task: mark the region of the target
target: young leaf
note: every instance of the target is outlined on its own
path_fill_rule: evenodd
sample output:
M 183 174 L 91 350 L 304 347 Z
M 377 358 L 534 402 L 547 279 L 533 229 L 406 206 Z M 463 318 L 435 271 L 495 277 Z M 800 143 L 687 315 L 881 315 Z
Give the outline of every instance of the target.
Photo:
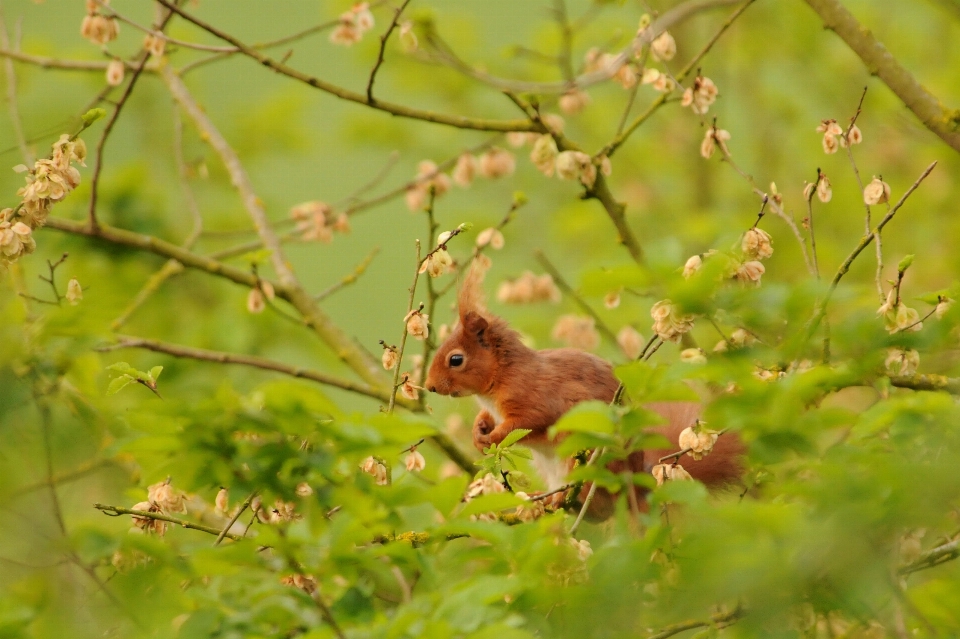
M 163 370 L 163 366 L 156 366 L 152 367 L 148 373 L 149 378 L 154 381 L 156 381 Z
M 134 378 L 128 375 L 123 375 L 112 380 L 109 385 L 107 391 L 107 395 L 114 395 L 126 386 L 134 381 Z
M 498 447 L 501 449 L 511 446 L 533 431 L 527 429 L 516 429 L 507 435 Z

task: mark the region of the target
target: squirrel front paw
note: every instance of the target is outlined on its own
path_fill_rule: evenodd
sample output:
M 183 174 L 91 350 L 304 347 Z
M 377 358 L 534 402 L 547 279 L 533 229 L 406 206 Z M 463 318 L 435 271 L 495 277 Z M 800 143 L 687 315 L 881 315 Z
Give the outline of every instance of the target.
M 475 447 L 481 452 L 494 443 L 492 435 L 496 427 L 496 424 L 493 416 L 489 411 L 483 410 L 476 417 L 473 428 L 473 438 Z

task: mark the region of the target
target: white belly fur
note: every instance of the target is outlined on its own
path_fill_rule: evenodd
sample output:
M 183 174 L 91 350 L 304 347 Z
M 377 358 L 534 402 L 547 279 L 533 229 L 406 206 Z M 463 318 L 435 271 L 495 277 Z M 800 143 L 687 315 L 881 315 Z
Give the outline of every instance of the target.
M 546 484 L 548 492 L 564 485 L 567 472 L 567 463 L 556 456 L 554 447 L 550 445 L 533 445 L 529 447 L 533 456 L 532 464 Z M 502 420 L 493 401 L 489 398 L 477 395 L 476 399 L 481 408 L 487 410 L 494 418 L 498 425 Z

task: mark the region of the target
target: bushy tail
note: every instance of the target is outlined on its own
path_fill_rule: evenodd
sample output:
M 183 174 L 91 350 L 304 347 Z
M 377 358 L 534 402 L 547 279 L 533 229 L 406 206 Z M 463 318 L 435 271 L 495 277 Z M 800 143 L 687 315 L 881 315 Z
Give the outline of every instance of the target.
M 482 258 L 473 260 L 461 284 L 458 297 L 459 314 L 461 318 L 469 311 L 473 311 L 483 316 L 487 315 L 483 282 L 486 272 L 489 267 L 489 260 Z

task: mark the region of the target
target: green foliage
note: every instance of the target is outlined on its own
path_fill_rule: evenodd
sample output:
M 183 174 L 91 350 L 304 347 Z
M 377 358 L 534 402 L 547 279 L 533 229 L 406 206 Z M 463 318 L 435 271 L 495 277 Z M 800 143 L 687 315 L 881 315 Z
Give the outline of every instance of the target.
M 79 186 L 51 208 L 54 223 L 32 229 L 37 250 L 9 262 L 10 234 L 0 233 L 0 637 L 333 638 L 646 637 L 681 623 L 688 637 L 949 637 L 960 633 L 960 562 L 950 546 L 960 527 L 960 429 L 957 296 L 960 156 L 930 134 L 803 4 L 755 2 L 694 66 L 720 87 L 720 99 L 703 115 L 678 105 L 691 77 L 618 148 L 604 184 L 645 253 L 642 265 L 631 259 L 607 211 L 579 181 L 545 177 L 501 135 L 397 117 L 337 99 L 239 56 L 174 45 L 149 61 L 104 145 L 97 195 L 98 220 L 135 233 L 139 247 L 98 238 L 87 219 L 100 127 L 85 132 L 88 155 Z M 436 353 L 441 324 L 450 323 L 457 274 L 412 283 L 415 239 L 425 255 L 442 229 L 484 230 L 509 214 L 503 251 L 489 250 L 488 307 L 539 348 L 560 346 L 550 327 L 586 302 L 614 336 L 627 325 L 651 337 L 651 305 L 666 298 L 697 321 L 680 343 L 650 341 L 647 360 L 635 361 L 608 338 L 597 348 L 624 387 L 622 406 L 583 401 L 550 428 L 558 458 L 580 460 L 562 481 L 603 487 L 613 515 L 570 532 L 579 509 L 543 513 L 513 493 L 542 491 L 536 434 L 521 428 L 480 455 L 448 453 L 473 447 L 460 414 L 473 411 L 468 399 L 432 396 L 385 411 L 392 377 L 378 367 L 379 339 L 397 345 L 407 303 L 430 305 L 430 339 L 407 339 L 400 373 L 417 372 L 413 356 Z M 373 90 L 375 100 L 439 114 L 500 121 L 525 117 L 500 91 L 426 56 L 445 51 L 460 57 L 463 69 L 524 82 L 562 81 L 563 16 L 536 3 L 490 0 L 482 5 L 427 0 L 410 4 L 387 45 Z M 614 473 L 608 465 L 676 444 L 648 431 L 663 422 L 649 402 L 704 401 L 703 422 L 748 447 L 742 484 L 713 492 L 693 481 L 656 482 L 650 472 Z M 945 104 L 955 103 L 960 27 L 939 3 L 848 0 L 850 10 Z M 28 152 L 44 158 L 55 139 L 113 114 L 126 83 L 97 104 L 104 70 L 59 72 L 17 61 L 17 101 Z M 246 312 L 244 274 L 282 281 L 236 194 L 238 182 L 184 112 L 177 121 L 157 66 L 178 69 L 202 110 L 235 150 L 298 283 L 283 288 L 323 299 L 309 315 L 279 298 L 259 315 Z M 880 274 L 871 243 L 832 290 L 829 283 L 864 233 L 864 204 L 846 149 L 824 156 L 816 124 L 826 117 L 847 124 L 867 83 L 869 88 L 857 121 L 865 140 L 850 149 L 861 178 L 883 174 L 895 203 L 933 159 L 939 164 L 884 229 Z M 349 50 L 330 43 L 328 30 L 259 51 L 363 96 L 393 8 L 372 3 L 377 25 Z M 422 159 L 440 163 L 483 144 L 514 152 L 516 173 L 437 195 L 431 220 L 402 201 Z M 304 6 L 236 0 L 230 12 L 184 2 L 182 8 L 253 44 L 335 19 L 351 2 Z M 680 2 L 566 1 L 575 74 L 591 46 L 612 53 L 627 45 L 646 11 L 664 17 Z M 606 80 L 587 87 L 591 100 L 581 114 L 564 113 L 563 140 L 593 153 L 662 96 L 647 83 L 628 91 Z M 82 14 L 64 0 L 6 6 L 10 24 L 21 19 L 25 54 L 100 64 L 108 58 L 78 35 Z M 513 306 L 496 299 L 497 285 L 535 266 L 534 248 L 551 256 L 580 299 Z M 785 218 L 768 209 L 758 222 L 775 246 L 759 284 L 730 279 L 745 260 L 741 243 L 774 179 Z M 672 61 L 646 63 L 675 76 L 715 32 L 730 8 L 697 14 L 670 29 L 680 50 Z M 891 285 L 909 269 L 900 298 L 927 303 L 922 330 L 890 333 L 876 313 Z M 117 331 L 202 350 L 200 359 L 129 349 L 115 362 Z M 69 251 L 52 284 L 78 278 L 85 296 L 78 306 L 52 304 L 47 265 Z M 712 123 L 731 132 L 729 161 L 703 160 L 696 151 Z M 137 61 L 143 35 L 124 23 L 109 56 Z M 167 262 L 154 237 L 203 256 L 204 270 Z M 166 29 L 174 39 L 220 46 L 216 39 L 175 16 Z M 334 218 L 290 221 L 288 211 L 305 200 L 331 203 Z M 830 203 L 801 196 L 819 166 L 834 185 Z M 26 175 L 0 171 L 4 208 L 17 206 Z M 18 134 L 5 116 L 0 122 L 6 166 L 20 164 Z M 518 91 L 541 115 L 558 115 L 558 94 Z M 304 229 L 333 225 L 343 211 L 351 214 L 329 243 L 303 240 Z M 474 235 L 459 234 L 447 246 L 459 265 L 470 261 Z M 103 514 L 144 503 L 173 522 Z M 916 350 L 921 377 L 891 375 L 887 359 L 908 361 Z M 143 26 L 155 19 L 148 2 L 115 8 Z M 404 19 L 413 19 L 419 50 L 412 53 L 398 42 Z M 464 498 L 488 474 L 506 490 Z M 375 245 L 383 251 L 362 275 L 350 275 Z M 819 276 L 805 262 L 814 224 Z M 696 274 L 682 273 L 691 255 L 704 258 Z M 83 225 L 70 235 L 56 229 L 63 219 Z M 376 355 L 351 366 L 350 349 Z M 426 467 L 407 461 L 413 445 Z M 889 209 L 873 206 L 873 226 Z M 204 224 L 194 236 L 194 205 Z

